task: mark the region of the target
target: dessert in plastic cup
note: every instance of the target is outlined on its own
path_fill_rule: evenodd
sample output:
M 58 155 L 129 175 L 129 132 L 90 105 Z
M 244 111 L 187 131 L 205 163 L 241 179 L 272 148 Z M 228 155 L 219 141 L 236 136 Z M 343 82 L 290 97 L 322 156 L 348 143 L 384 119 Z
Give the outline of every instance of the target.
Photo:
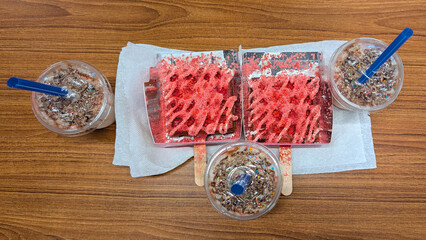
M 328 69 L 328 77 L 331 83 L 331 90 L 334 102 L 337 107 L 348 110 L 354 110 L 374 112 L 383 109 L 392 103 L 398 95 L 402 87 L 404 75 L 404 71 L 402 61 L 397 53 L 393 54 L 367 81 L 365 84 L 360 84 L 357 80 L 381 54 L 389 46 L 382 41 L 372 38 L 356 38 L 344 44 L 335 51 L 331 59 Z
M 73 60 L 67 60 L 53 64 L 42 73 L 38 78 L 38 82 L 60 87 L 68 90 L 69 94 L 65 97 L 54 96 L 41 93 L 33 92 L 31 97 L 33 110 L 36 117 L 42 125 L 54 132 L 67 136 L 80 136 L 110 125 L 115 121 L 114 110 L 114 96 L 110 85 L 107 79 L 102 73 L 92 66 L 84 62 Z
M 279 162 L 272 152 L 262 145 L 250 142 L 237 142 L 227 144 L 218 149 L 211 158 L 208 164 L 205 175 L 205 190 L 212 205 L 221 213 L 231 218 L 242 220 L 249 220 L 257 218 L 267 213 L 274 207 L 278 200 L 280 195 L 283 182 Z

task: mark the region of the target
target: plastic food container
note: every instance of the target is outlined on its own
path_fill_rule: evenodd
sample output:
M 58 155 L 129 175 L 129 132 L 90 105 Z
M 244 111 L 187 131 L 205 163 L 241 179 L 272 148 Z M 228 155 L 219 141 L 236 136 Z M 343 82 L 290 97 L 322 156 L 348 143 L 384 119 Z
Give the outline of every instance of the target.
M 241 103 L 240 75 L 237 52 L 233 50 L 225 50 L 209 52 L 193 52 L 182 54 L 158 54 L 155 67 L 150 68 L 149 81 L 144 83 L 146 110 L 154 143 L 162 147 L 178 146 L 236 141 L 240 139 L 242 122 Z
M 91 132 L 97 129 L 107 127 L 115 121 L 114 110 L 114 95 L 107 79 L 101 72 L 94 67 L 84 62 L 73 60 L 67 60 L 53 64 L 48 68 L 39 76 L 37 81 L 43 83 L 64 88 L 68 90 L 69 94 L 65 97 L 61 97 L 53 96 L 41 93 L 33 92 L 31 98 L 33 111 L 39 122 L 51 131 L 67 136 L 80 136 Z
M 257 218 L 267 213 L 274 207 L 278 200 L 281 192 L 282 184 L 282 177 L 279 162 L 272 152 L 262 145 L 250 142 L 238 142 L 227 144 L 221 147 L 211 158 L 208 164 L 205 175 L 205 190 L 212 205 L 221 213 L 231 218 L 242 220 L 248 220 Z
M 390 105 L 397 97 L 402 87 L 404 76 L 404 71 L 402 61 L 398 54 L 396 53 L 376 71 L 376 73 L 364 84 L 358 83 L 358 79 L 388 46 L 385 42 L 372 38 L 357 38 L 346 43 L 337 49 L 331 58 L 328 68 L 328 77 L 331 83 L 331 90 L 334 102 L 337 107 L 348 110 L 353 110 L 374 112 L 382 109 Z

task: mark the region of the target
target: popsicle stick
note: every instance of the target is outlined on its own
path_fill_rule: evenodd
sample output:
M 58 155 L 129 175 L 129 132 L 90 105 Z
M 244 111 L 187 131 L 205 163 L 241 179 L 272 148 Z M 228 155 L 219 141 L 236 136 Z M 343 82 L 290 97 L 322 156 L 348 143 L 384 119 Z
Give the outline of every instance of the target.
M 291 154 L 291 146 L 280 146 L 279 149 L 279 154 L 280 164 L 282 172 L 283 178 L 283 184 L 281 192 L 283 195 L 288 196 L 292 193 L 292 175 Z
M 200 186 L 204 186 L 204 176 L 206 165 L 206 145 L 204 144 L 195 144 L 194 147 L 194 173 L 195 181 L 196 185 Z

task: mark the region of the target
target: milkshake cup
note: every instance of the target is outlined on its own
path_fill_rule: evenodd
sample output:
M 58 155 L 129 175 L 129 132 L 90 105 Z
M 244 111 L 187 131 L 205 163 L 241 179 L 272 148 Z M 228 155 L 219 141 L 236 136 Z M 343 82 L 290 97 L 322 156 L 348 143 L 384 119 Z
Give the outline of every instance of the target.
M 110 85 L 106 77 L 102 73 L 92 66 L 84 62 L 73 60 L 66 60 L 54 64 L 49 67 L 38 77 L 37 82 L 59 87 L 67 90 L 68 94 L 64 97 L 55 96 L 37 92 L 33 92 L 31 97 L 33 112 L 40 123 L 53 132 L 67 136 L 80 136 L 91 132 L 97 129 L 104 128 L 110 125 L 115 121 L 114 110 L 114 96 Z
M 280 196 L 283 182 L 279 162 L 272 152 L 265 147 L 256 143 L 248 142 L 238 142 L 227 144 L 221 147 L 211 158 L 208 164 L 205 175 L 205 189 L 211 204 L 215 207 L 217 211 L 231 218 L 242 220 L 248 220 L 257 218 L 269 212 L 276 204 Z
M 334 105 L 342 109 L 364 111 L 372 112 L 380 110 L 390 105 L 397 97 L 402 87 L 404 76 L 404 71 L 402 61 L 398 54 L 394 53 L 372 76 L 368 78 L 365 84 L 358 82 L 358 80 L 370 66 L 383 52 L 389 45 L 379 40 L 371 38 L 356 38 L 344 44 L 336 50 L 332 57 L 328 67 L 328 77 L 330 82 Z

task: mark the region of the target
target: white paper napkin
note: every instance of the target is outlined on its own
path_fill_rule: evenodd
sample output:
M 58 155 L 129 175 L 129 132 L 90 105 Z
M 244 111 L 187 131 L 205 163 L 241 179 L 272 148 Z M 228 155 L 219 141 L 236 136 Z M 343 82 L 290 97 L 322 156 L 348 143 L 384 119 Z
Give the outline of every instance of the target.
M 157 54 L 182 53 L 187 51 L 162 48 L 150 45 L 129 43 L 121 52 L 117 71 L 115 101 L 116 125 L 116 132 L 115 152 L 113 164 L 130 167 L 131 177 L 138 177 L 162 174 L 177 167 L 193 156 L 193 147 L 166 148 L 158 147 L 153 144 L 146 112 L 142 83 L 149 80 L 149 68 L 154 66 Z M 349 112 L 334 107 L 333 131 L 331 144 L 319 146 L 292 146 L 293 174 L 302 174 L 332 172 L 360 169 L 376 168 L 376 163 L 372 138 L 370 118 L 366 112 Z M 345 41 L 324 41 L 320 42 L 307 43 L 246 50 L 240 49 L 240 58 L 245 51 L 255 52 L 260 51 L 275 52 L 318 51 L 322 52 L 325 63 L 330 58 L 335 49 L 342 45 Z M 212 154 L 219 146 L 207 146 L 208 157 Z M 271 148 L 278 156 L 278 147 Z

